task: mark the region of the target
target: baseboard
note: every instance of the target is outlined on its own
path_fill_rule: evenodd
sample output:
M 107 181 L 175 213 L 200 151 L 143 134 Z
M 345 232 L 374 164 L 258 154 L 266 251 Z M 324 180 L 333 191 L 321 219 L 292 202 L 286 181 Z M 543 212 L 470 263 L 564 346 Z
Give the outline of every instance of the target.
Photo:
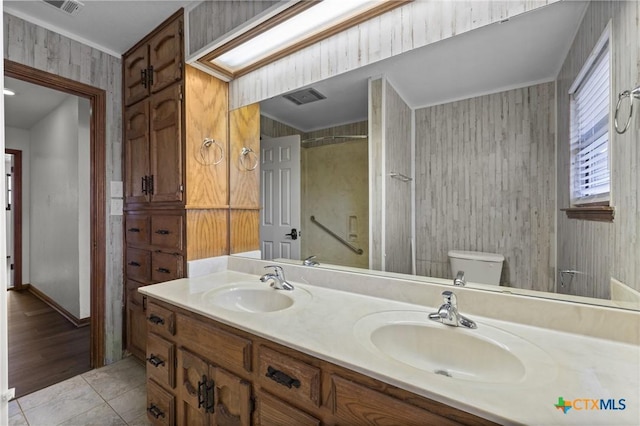
M 76 327 L 82 327 L 90 325 L 91 320 L 90 317 L 81 319 L 78 318 L 69 312 L 64 308 L 48 296 L 39 290 L 31 284 L 23 284 L 22 289 L 26 290 L 58 312 Z

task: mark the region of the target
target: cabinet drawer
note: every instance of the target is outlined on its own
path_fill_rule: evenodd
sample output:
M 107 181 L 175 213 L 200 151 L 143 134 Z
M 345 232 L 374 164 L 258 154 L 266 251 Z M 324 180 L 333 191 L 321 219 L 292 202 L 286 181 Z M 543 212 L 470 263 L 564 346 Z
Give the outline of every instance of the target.
M 320 426 L 320 421 L 314 417 L 262 391 L 256 391 L 256 413 L 255 424 L 263 426 L 278 426 L 285 425 L 308 426 Z
M 155 216 L 155 215 L 151 217 L 151 245 L 160 246 L 167 249 L 182 250 L 183 246 L 183 235 L 182 231 L 183 227 L 183 220 L 182 216 L 174 215 L 167 215 Z
M 151 254 L 148 250 L 143 250 L 127 247 L 126 258 L 126 278 L 148 283 L 151 278 Z
M 320 386 L 321 376 L 320 369 L 295 358 L 283 354 L 261 345 L 259 349 L 258 383 L 264 388 L 278 395 L 298 401 L 302 401 L 316 406 L 320 406 Z
M 149 331 L 165 337 L 171 338 L 175 333 L 175 314 L 171 311 L 153 303 L 148 303 L 147 308 L 147 320 Z
M 157 382 L 172 389 L 175 385 L 175 346 L 173 343 L 153 334 L 149 334 L 147 339 L 146 366 L 147 377 L 152 378 Z
M 153 252 L 151 258 L 151 278 L 153 282 L 162 282 L 177 279 L 183 277 L 183 257 L 179 255 L 160 252 Z
M 175 400 L 174 396 L 164 390 L 152 380 L 147 380 L 147 416 L 152 425 L 160 425 L 173 426 L 175 423 Z
M 149 243 L 149 218 L 145 215 L 137 215 L 127 214 L 125 220 L 125 233 L 126 243 L 129 245 L 140 245 Z
M 251 340 L 235 335 L 193 318 L 179 314 L 177 315 L 176 334 L 182 345 L 186 347 L 195 353 L 206 354 L 209 359 L 220 366 L 234 372 L 251 372 L 251 352 L 252 344 Z
M 427 424 L 434 424 L 446 426 L 460 425 L 458 423 L 390 396 L 381 393 L 337 376 L 332 376 L 332 385 L 335 404 L 334 413 L 340 420 L 347 424 L 366 424 L 387 425 L 396 424 L 421 426 Z
M 142 294 L 138 292 L 138 288 L 146 285 L 132 280 L 126 279 L 126 295 L 128 300 L 137 305 L 145 309 L 146 309 L 146 297 L 142 295 Z

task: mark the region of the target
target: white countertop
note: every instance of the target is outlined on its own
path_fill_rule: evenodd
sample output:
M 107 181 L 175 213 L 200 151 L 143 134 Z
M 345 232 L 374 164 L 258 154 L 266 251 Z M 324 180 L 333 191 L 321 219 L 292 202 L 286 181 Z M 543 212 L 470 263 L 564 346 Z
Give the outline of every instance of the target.
M 427 314 L 437 309 L 422 306 L 293 282 L 295 289 L 290 295 L 307 292 L 312 296 L 287 309 L 269 313 L 238 312 L 217 307 L 202 297 L 204 293 L 239 282 L 258 283 L 258 276 L 232 271 L 223 271 L 197 278 L 183 279 L 139 288 L 141 293 L 333 363 L 356 371 L 423 396 L 502 424 L 543 424 L 640 425 L 640 348 L 634 345 L 469 315 L 480 327 L 486 325 L 520 337 L 543 351 L 542 367 L 535 376 L 520 383 L 491 383 L 454 379 L 418 369 L 372 351 L 359 342 L 354 331 L 355 326 L 363 317 L 385 311 L 419 311 Z M 622 408 L 619 400 L 624 399 L 625 410 L 606 410 L 578 409 L 583 407 L 592 408 L 592 403 L 579 403 L 565 414 L 554 406 L 560 396 L 566 400 L 616 400 L 616 408 Z M 464 306 L 460 306 L 460 313 L 465 314 Z

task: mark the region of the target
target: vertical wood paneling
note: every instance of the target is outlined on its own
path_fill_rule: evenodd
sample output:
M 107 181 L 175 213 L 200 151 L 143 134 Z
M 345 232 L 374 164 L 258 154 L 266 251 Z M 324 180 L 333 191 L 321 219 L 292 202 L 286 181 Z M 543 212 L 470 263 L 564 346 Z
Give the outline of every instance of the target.
M 259 250 L 260 248 L 259 223 L 260 215 L 260 210 L 250 210 L 230 209 L 230 254 Z
M 105 90 L 107 95 L 106 108 L 106 181 L 122 181 L 122 104 L 121 100 L 122 82 L 121 59 L 114 57 L 11 15 L 5 13 L 3 17 L 4 43 L 4 57 L 13 61 L 84 83 Z M 122 216 L 107 216 L 106 231 L 107 248 L 105 287 L 106 291 L 105 322 L 105 357 L 107 363 L 122 358 L 122 311 L 123 249 Z
M 418 275 L 451 278 L 447 253 L 451 249 L 480 251 L 504 254 L 506 259 L 501 282 L 510 286 L 545 291 L 553 291 L 553 274 L 550 270 L 550 244 L 554 229 L 554 166 L 555 160 L 554 109 L 555 95 L 553 82 L 416 110 L 416 250 Z
M 383 177 L 384 169 L 383 165 L 384 155 L 384 140 L 383 103 L 383 87 L 384 79 L 369 80 L 369 192 L 370 196 L 369 207 L 369 224 L 370 228 L 369 235 L 369 269 L 384 270 L 384 242 L 383 238 L 384 220 L 383 212 L 384 208 L 384 181 Z
M 555 0 L 478 1 L 469 0 L 458 1 L 424 0 L 410 3 L 367 21 L 234 80 L 230 84 L 230 104 L 232 109 L 251 104 L 377 61 L 487 25 L 554 2 Z
M 584 272 L 575 276 L 570 286 L 562 287 L 558 279 L 558 292 L 608 299 L 610 278 L 615 278 L 636 290 L 640 290 L 640 232 L 638 225 L 640 218 L 640 175 L 638 169 L 640 162 L 640 150 L 638 146 L 640 123 L 640 115 L 634 110 L 634 117 L 629 129 L 624 135 L 618 135 L 611 126 L 610 137 L 610 156 L 612 204 L 615 208 L 615 218 L 613 223 L 600 223 L 567 218 L 564 212 L 558 211 L 558 270 L 569 269 Z M 557 79 L 558 107 L 558 208 L 569 207 L 570 199 L 569 185 L 570 171 L 570 123 L 568 90 L 610 19 L 612 23 L 611 56 L 612 61 L 610 121 L 613 117 L 618 93 L 636 86 L 640 81 L 640 28 L 637 23 L 640 18 L 640 3 L 633 1 L 610 2 L 606 1 L 595 1 L 590 3 L 582 23 Z
M 228 127 L 227 123 L 228 111 L 228 92 L 226 83 L 190 66 L 185 66 L 185 142 L 186 208 L 220 208 L 228 205 Z M 213 144 L 208 147 L 203 147 L 204 138 L 214 139 L 218 145 Z M 223 157 L 219 164 L 212 164 L 221 157 Z
M 260 208 L 259 182 L 260 167 L 257 167 L 253 170 L 249 170 L 259 161 L 258 156 L 260 152 L 260 107 L 258 103 L 229 112 L 230 132 L 230 146 L 229 150 L 230 176 L 230 208 Z M 254 151 L 244 156 L 241 154 L 244 147 Z
M 229 213 L 228 209 L 217 209 L 213 210 L 186 210 L 187 260 L 194 260 L 207 258 L 229 254 L 228 231 L 228 217 Z
M 412 273 L 411 256 L 411 184 L 389 176 L 390 172 L 394 172 L 411 177 L 411 140 L 411 121 L 412 111 L 390 84 L 385 80 L 384 113 L 385 149 L 385 169 L 383 180 L 386 188 L 384 204 L 385 212 L 385 254 L 385 271 L 404 273 Z

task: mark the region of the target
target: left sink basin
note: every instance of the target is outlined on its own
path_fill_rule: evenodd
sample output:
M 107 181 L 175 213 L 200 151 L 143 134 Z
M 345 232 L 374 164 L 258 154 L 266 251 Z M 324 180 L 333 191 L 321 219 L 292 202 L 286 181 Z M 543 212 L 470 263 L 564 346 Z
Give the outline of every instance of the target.
M 291 291 L 281 290 L 275 290 L 266 284 L 249 282 L 242 282 L 205 292 L 202 297 L 204 302 L 208 304 L 212 304 L 225 309 L 239 312 L 258 313 L 278 312 L 306 302 L 311 298 L 311 294 L 307 291 L 298 287 Z

